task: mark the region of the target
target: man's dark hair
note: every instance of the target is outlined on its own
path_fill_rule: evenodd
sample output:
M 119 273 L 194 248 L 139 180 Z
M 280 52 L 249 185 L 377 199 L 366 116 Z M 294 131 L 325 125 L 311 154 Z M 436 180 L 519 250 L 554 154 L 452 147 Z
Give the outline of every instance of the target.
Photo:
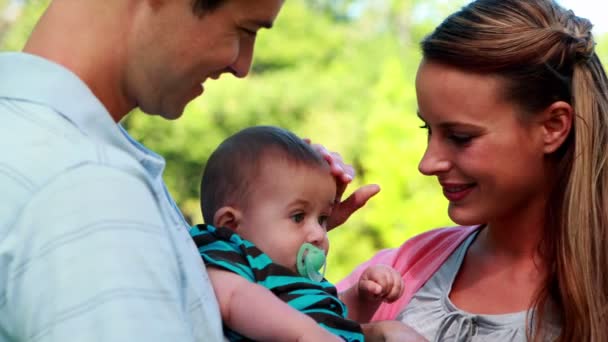
M 229 0 L 192 0 L 192 3 L 193 11 L 198 14 L 204 14 L 213 11 L 219 7 L 224 3 L 228 1 Z
M 300 165 L 328 168 L 328 165 L 321 155 L 303 140 L 287 130 L 272 126 L 254 126 L 242 130 L 231 136 L 221 143 L 208 159 L 202 176 L 200 197 L 203 216 L 205 223 L 212 224 L 215 212 L 224 206 L 242 204 L 247 198 L 261 171 L 261 166 L 270 158 L 277 158 L 283 161 Z

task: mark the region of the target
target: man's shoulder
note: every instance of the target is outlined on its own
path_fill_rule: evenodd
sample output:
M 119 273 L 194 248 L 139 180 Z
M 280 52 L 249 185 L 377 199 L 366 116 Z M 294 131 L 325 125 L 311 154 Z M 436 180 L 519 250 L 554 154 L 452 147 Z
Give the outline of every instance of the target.
M 127 153 L 107 143 L 93 139 L 82 132 L 72 123 L 48 107 L 33 104 L 0 102 L 0 164 L 0 186 L 3 190 L 0 202 L 4 218 L 12 216 L 25 203 L 33 196 L 57 180 L 75 172 L 102 174 L 106 170 L 119 170 L 145 182 L 145 172 L 137 160 Z M 34 115 L 28 115 L 20 111 L 35 111 Z M 8 111 L 5 106 L 11 106 Z

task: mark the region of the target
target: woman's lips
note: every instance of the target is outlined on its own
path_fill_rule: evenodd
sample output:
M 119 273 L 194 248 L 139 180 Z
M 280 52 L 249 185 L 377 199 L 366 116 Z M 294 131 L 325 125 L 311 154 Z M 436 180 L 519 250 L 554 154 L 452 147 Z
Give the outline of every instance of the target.
M 475 184 L 442 184 L 443 192 L 444 196 L 451 202 L 455 202 L 463 200 L 474 188 Z

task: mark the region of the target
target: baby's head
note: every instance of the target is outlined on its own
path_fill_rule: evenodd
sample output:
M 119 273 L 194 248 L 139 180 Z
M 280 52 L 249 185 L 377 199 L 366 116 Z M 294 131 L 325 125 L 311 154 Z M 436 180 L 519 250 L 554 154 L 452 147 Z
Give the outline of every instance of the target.
M 327 252 L 329 246 L 326 231 L 326 221 L 332 210 L 336 192 L 336 183 L 325 160 L 304 141 L 290 132 L 277 127 L 265 126 L 257 126 L 244 129 L 225 140 L 211 155 L 206 165 L 201 184 L 201 207 L 205 223 L 230 228 L 244 238 L 252 242 L 277 263 L 296 271 L 296 257 L 303 243 L 309 243 Z

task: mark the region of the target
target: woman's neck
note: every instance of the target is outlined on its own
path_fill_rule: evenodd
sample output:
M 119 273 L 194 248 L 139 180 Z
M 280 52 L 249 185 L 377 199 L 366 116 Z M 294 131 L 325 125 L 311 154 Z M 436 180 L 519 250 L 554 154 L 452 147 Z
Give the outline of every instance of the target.
M 524 311 L 531 307 L 537 292 L 547 277 L 547 266 L 541 257 L 540 250 L 544 227 L 544 220 L 542 215 L 534 215 L 535 210 L 523 210 L 518 214 L 505 219 L 492 221 L 483 227 L 469 247 L 452 286 L 450 298 L 455 305 L 463 310 L 480 314 L 500 314 Z M 536 210 L 537 213 L 543 213 L 543 210 Z
M 545 274 L 546 264 L 541 254 L 541 246 L 545 232 L 545 203 L 535 203 L 517 211 L 517 215 L 511 215 L 488 223 L 482 230 L 470 248 L 474 254 L 506 269 L 512 268 L 521 270 L 526 269 L 541 276 Z

